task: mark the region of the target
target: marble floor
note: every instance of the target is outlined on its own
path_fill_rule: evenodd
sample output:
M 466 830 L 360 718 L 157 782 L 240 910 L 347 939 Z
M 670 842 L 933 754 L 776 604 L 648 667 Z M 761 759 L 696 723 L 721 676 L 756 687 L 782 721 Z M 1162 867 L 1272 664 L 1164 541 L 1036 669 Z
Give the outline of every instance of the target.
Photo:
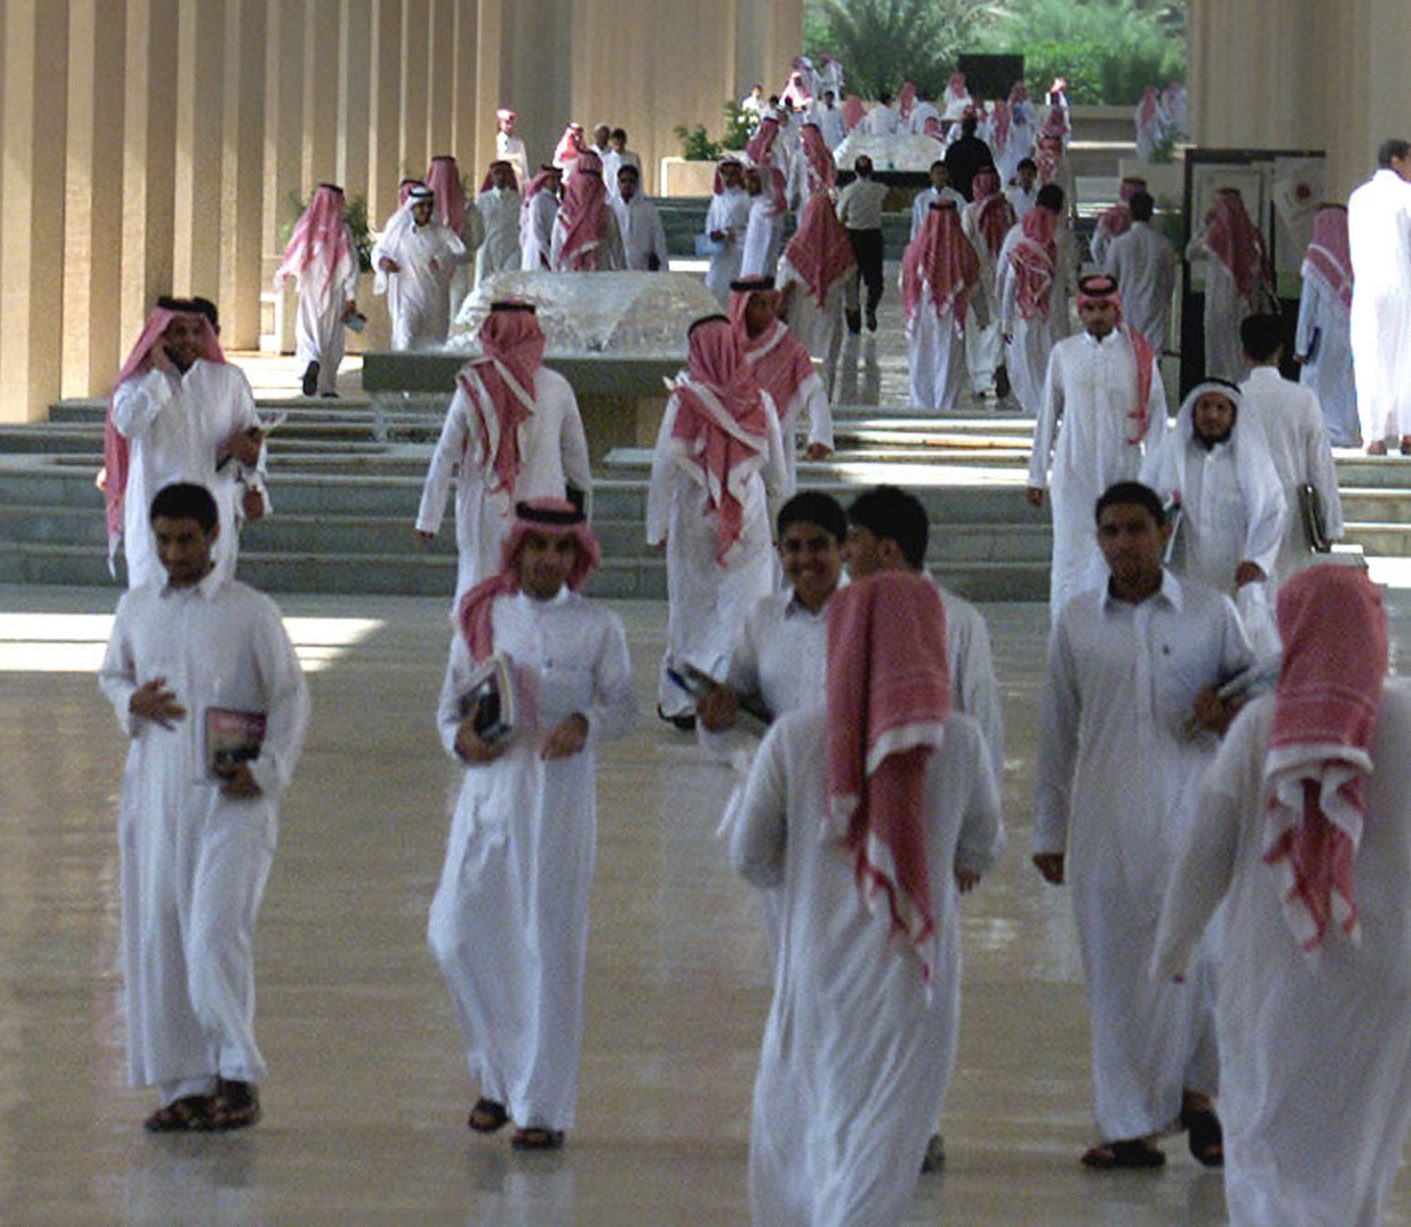
M 114 818 L 124 741 L 93 683 L 114 595 L 98 589 L 0 588 L 0 1222 L 7 1224 L 464 1224 L 544 1227 L 745 1223 L 748 1104 L 768 989 L 752 891 L 731 876 L 713 832 L 729 777 L 700 758 L 691 739 L 648 719 L 600 758 L 600 843 L 592 906 L 580 1123 L 560 1154 L 526 1157 L 464 1128 L 473 1092 L 461 1062 L 449 1006 L 423 937 L 457 771 L 443 756 L 431 722 L 448 636 L 443 602 L 418 599 L 288 598 L 283 606 L 310 677 L 315 714 L 303 761 L 284 808 L 282 838 L 257 935 L 260 1037 L 271 1066 L 262 1125 L 239 1136 L 150 1137 L 139 1128 L 152 1098 L 123 1087 Z M 920 1180 L 906 1223 L 1142 1227 L 1223 1223 L 1220 1177 L 1197 1167 L 1174 1138 L 1160 1174 L 1090 1175 L 1076 1161 L 1090 1134 L 1085 1018 L 1067 897 L 1041 885 L 1025 854 L 1046 609 L 1041 605 L 988 605 L 1010 733 L 1004 797 L 1011 846 L 1002 865 L 964 905 L 965 989 L 960 1053 L 946 1111 L 947 1169 Z M 627 625 L 644 712 L 649 711 L 665 610 L 658 602 L 616 605 Z M 1411 599 L 1392 593 L 1396 641 L 1411 644 Z M 1411 1224 L 1411 1182 L 1401 1179 L 1390 1223 Z

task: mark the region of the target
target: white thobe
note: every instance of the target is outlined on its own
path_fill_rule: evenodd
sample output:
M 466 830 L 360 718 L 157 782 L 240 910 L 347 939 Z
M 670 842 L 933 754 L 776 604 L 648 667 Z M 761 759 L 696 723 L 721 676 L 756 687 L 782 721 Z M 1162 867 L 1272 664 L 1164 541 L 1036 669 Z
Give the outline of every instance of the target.
M 233 576 L 238 550 L 237 505 L 240 493 L 237 462 L 233 459 L 217 470 L 216 451 L 237 434 L 257 425 L 254 398 L 248 380 L 237 366 L 198 359 L 185 374 L 165 374 L 153 367 L 126 380 L 115 390 L 112 406 L 113 424 L 130 443 L 128 479 L 124 496 L 123 550 L 126 558 L 129 587 L 165 583 L 166 575 L 156 555 L 155 542 L 150 526 L 150 502 L 164 486 L 178 481 L 205 485 L 217 502 L 220 531 L 212 551 L 217 570 L 225 579 Z
M 890 107 L 880 103 L 866 113 L 860 125 L 865 133 L 874 136 L 895 136 L 900 129 L 900 120 L 896 111 Z
M 469 260 L 464 242 L 447 226 L 433 219 L 425 226 L 412 225 L 388 246 L 384 237 L 374 248 L 372 258 L 374 270 L 380 270 L 380 260 L 388 257 L 400 266 L 397 273 L 378 272 L 379 282 L 385 285 L 392 326 L 392 349 L 399 351 L 426 349 L 444 345 L 448 337 L 450 320 L 450 285 L 457 269 Z
M 1034 144 L 1034 132 L 1028 105 L 1022 104 L 1011 104 L 1011 119 L 1002 148 L 995 150 L 996 167 L 1000 175 L 1002 184 L 1009 184 L 1016 176 L 1019 162 L 1033 154 Z M 1032 205 L 1037 188 L 1032 192 L 1019 194 L 1027 198 L 1022 209 L 1019 201 L 1011 197 L 1019 216 Z M 1017 186 L 1010 191 L 1020 192 Z
M 1183 730 L 1198 688 L 1228 679 L 1253 661 L 1232 602 L 1212 589 L 1165 574 L 1160 592 L 1137 605 L 1110 598 L 1105 585 L 1086 591 L 1064 607 L 1050 642 L 1041 716 L 1032 853 L 1064 855 L 1087 982 L 1095 1116 L 1103 1142 L 1140 1138 L 1169 1128 L 1180 1114 L 1183 1089 L 1213 1094 L 1218 1070 L 1211 1026 L 1212 965 L 1203 957 L 1185 986 L 1153 982 L 1148 975 L 1160 909 L 1195 789 L 1218 744 L 1209 733 L 1188 738 Z
M 1207 448 L 1177 426 L 1152 440 L 1139 478 L 1164 498 L 1179 494 L 1181 513 L 1173 564 L 1178 573 L 1230 594 L 1235 594 L 1235 572 L 1242 560 L 1256 563 L 1267 577 L 1274 575 L 1289 511 L 1281 483 L 1265 445 L 1250 447 L 1243 479 L 1232 438 Z M 1257 418 L 1235 424 L 1234 431 L 1261 430 Z
M 834 447 L 831 405 L 822 381 L 812 369 L 809 375 L 796 386 L 788 403 L 780 407 L 779 426 L 785 469 L 785 497 L 791 496 L 795 492 L 797 467 L 796 446 L 797 425 L 805 415 L 809 423 L 807 444 L 821 444 L 831 452 Z M 745 353 L 747 363 L 753 366 L 786 339 L 795 340 L 786 325 L 781 325 L 768 343 Z
M 1061 229 L 1056 235 L 1056 273 L 1050 295 L 1048 316 L 1036 314 L 1026 321 L 1019 315 L 1016 300 L 1017 281 L 1008 254 L 1022 237 L 1022 228 L 1016 224 L 1007 236 L 996 263 L 996 294 L 1001 332 L 1012 339 L 1005 349 L 1005 361 L 1015 397 L 1024 411 L 1036 413 L 1040 410 L 1050 354 L 1057 342 L 1068 335 L 1067 289 L 1072 277 L 1072 265 L 1068 247 Z
M 624 268 L 624 256 L 622 240 L 609 197 L 604 203 L 602 215 L 602 228 L 597 246 L 593 251 L 594 267 L 590 271 L 600 272 L 619 271 Z M 563 247 L 567 237 L 567 230 L 561 204 L 553 223 L 550 248 L 550 267 L 559 272 L 582 271 L 571 268 L 564 260 Z
M 608 152 L 602 156 L 603 178 L 610 198 L 615 199 L 619 197 L 618 173 L 623 166 L 628 165 L 634 166 L 639 171 L 639 185 L 641 181 L 641 164 L 639 155 L 627 149 L 620 153 L 610 148 Z
M 496 138 L 497 160 L 508 161 L 514 167 L 517 179 L 521 184 L 530 178 L 526 147 L 521 139 L 497 131 Z
M 819 126 L 824 142 L 830 151 L 838 149 L 846 138 L 847 134 L 840 108 L 834 107 L 820 107 L 815 111 L 814 120 Z
M 320 363 L 316 391 L 321 395 L 336 391 L 336 375 L 344 354 L 346 337 L 343 316 L 348 303 L 355 301 L 360 271 L 351 229 L 345 227 L 346 246 L 330 276 L 320 247 L 311 265 L 298 278 L 298 292 L 295 325 L 296 359 L 301 368 L 312 362 Z
M 705 280 L 706 286 L 723 306 L 728 302 L 730 282 L 738 279 L 740 275 L 743 247 L 751 209 L 752 197 L 742 189 L 726 189 L 714 196 L 709 207 L 704 228 L 705 235 L 723 231 L 726 235 L 721 250 L 712 254 Z
M 1351 346 L 1349 309 L 1320 276 L 1312 275 L 1305 264 L 1294 351 L 1302 361 L 1300 381 L 1317 395 L 1332 446 L 1358 446 L 1362 440 Z
M 1145 222 L 1133 222 L 1128 231 L 1111 241 L 1102 264 L 1105 272 L 1117 279 L 1121 296 L 1123 320 L 1146 338 L 1159 358 L 1167 346 L 1168 324 L 1177 264 L 1175 251 L 1164 235 Z
M 1348 205 L 1349 247 L 1354 276 L 1350 331 L 1363 438 L 1369 443 L 1411 433 L 1411 185 L 1390 169 L 1379 169 L 1369 182 L 1352 193 Z
M 525 271 L 545 271 L 549 269 L 554 227 L 560 200 L 552 191 L 541 189 L 531 200 L 521 215 L 520 245 L 521 249 L 521 268 Z
M 924 99 L 916 101 L 905 124 L 905 131 L 920 135 L 925 133 L 925 126 L 928 119 L 935 119 L 939 122 L 941 117 L 936 107 L 930 102 Z
M 694 474 L 671 457 L 672 434 L 679 403 L 675 394 L 668 400 L 655 447 L 647 502 L 646 539 L 652 546 L 665 540 L 668 595 L 667 641 L 659 683 L 659 704 L 667 716 L 693 713 L 693 699 L 668 679 L 665 668 L 674 662 L 685 662 L 716 678 L 723 675 L 735 636 L 747 610 L 774 589 L 774 557 L 771 543 L 775 508 L 783 499 L 787 479 L 777 412 L 770 396 L 763 392 L 766 441 L 764 454 L 748 478 L 742 495 L 742 532 L 725 567 L 715 560 L 718 513 L 710 508 L 706 489 Z
M 1248 374 L 1239 334 L 1240 325 L 1255 309 L 1254 304 L 1242 297 L 1231 271 L 1208 251 L 1203 232 L 1193 238 L 1187 250 L 1187 260 L 1203 261 L 1205 277 L 1203 327 L 1206 376 L 1238 383 Z
M 629 202 L 624 202 L 620 196 L 613 196 L 609 202 L 616 220 L 625 256 L 625 268 L 630 271 L 670 271 L 664 228 L 655 205 L 639 193 Z M 656 257 L 656 270 L 651 269 L 651 258 Z
M 966 322 L 965 349 L 972 390 L 979 395 L 993 387 L 996 370 L 1003 362 L 1003 338 L 997 311 L 992 301 L 996 278 L 996 260 L 978 226 L 979 202 L 970 202 L 963 206 L 961 212 L 962 230 L 974 249 L 980 261 L 980 280 L 972 299 Z M 983 316 L 980 310 L 983 301 Z
M 1154 361 L 1144 424 L 1131 417 L 1137 406 L 1137 375 L 1134 349 L 1119 330 L 1100 340 L 1085 332 L 1054 345 L 1035 428 L 1028 485 L 1049 490 L 1053 532 L 1050 602 L 1050 616 L 1055 623 L 1068 599 L 1105 581 L 1107 570 L 1096 541 L 1094 510 L 1097 498 L 1113 483 L 1136 479 L 1142 468 L 1144 443 L 1158 436 L 1167 418 L 1164 388 Z
M 933 186 L 929 186 L 918 193 L 913 202 L 911 213 L 911 224 L 909 241 L 915 240 L 924 225 L 932 204 L 941 199 L 948 199 L 954 202 L 957 210 L 963 212 L 969 204 L 963 195 L 953 188 L 947 187 L 938 190 Z
M 788 296 L 784 321 L 810 352 L 812 357 L 822 362 L 822 379 L 825 394 L 831 399 L 842 341 L 842 316 L 847 277 L 845 272 L 828 286 L 822 306 L 785 255 L 780 258 L 775 280 L 776 288 L 781 291 L 790 286 L 794 288 Z
M 1038 185 L 1027 191 L 1016 185 L 1005 190 L 1005 195 L 1014 209 L 1017 222 L 1022 220 L 1024 215 L 1036 204 Z
M 1284 531 L 1269 577 L 1275 587 L 1296 571 L 1326 558 L 1310 553 L 1300 507 L 1300 487 L 1311 483 L 1320 495 L 1327 535 L 1333 539 L 1342 537 L 1343 519 L 1337 477 L 1321 409 L 1314 393 L 1301 385 L 1282 379 L 1276 367 L 1255 367 L 1241 388 L 1241 412 L 1258 420 L 1268 445 L 1269 455 L 1284 493 L 1286 508 Z
M 485 237 L 476 254 L 475 281 L 476 285 L 501 272 L 515 271 L 521 268 L 520 221 L 522 202 L 520 194 L 512 189 L 492 189 L 479 193 L 475 205 L 483 224 Z
M 1274 709 L 1274 696 L 1257 698 L 1232 727 L 1206 776 L 1176 864 L 1161 920 L 1152 974 L 1164 979 L 1180 972 L 1212 913 L 1224 903 L 1216 1020 L 1220 1054 L 1226 1208 L 1233 1227 L 1378 1227 L 1399 1164 L 1411 1110 L 1411 774 L 1405 749 L 1411 741 L 1411 688 L 1394 679 L 1383 690 L 1371 747 L 1374 766 L 1366 788 L 1366 819 L 1354 869 L 1362 932 L 1358 946 L 1347 941 L 1334 923 L 1315 963 L 1298 948 L 1281 911 L 1277 873 L 1265 864 L 1265 762 Z
M 496 598 L 491 611 L 494 650 L 508 655 L 536 692 L 537 728 L 516 729 L 503 756 L 489 764 L 468 764 L 453 814 L 442 875 L 430 911 L 427 941 L 447 981 L 469 1068 L 482 1096 L 504 1105 L 517 1126 L 560 1130 L 572 1127 L 576 1110 L 589 892 L 595 852 L 595 745 L 628 732 L 636 719 L 636 696 L 624 633 L 616 614 L 563 589 L 555 598 L 539 602 L 522 593 Z M 463 635 L 455 635 L 438 708 L 438 726 L 446 752 L 454 757 L 463 700 L 475 670 Z M 540 751 L 549 729 L 576 712 L 588 718 L 588 744 L 569 758 L 544 761 Z
M 512 492 L 491 492 L 478 457 L 482 444 L 480 419 L 459 380 L 428 469 L 416 522 L 418 532 L 438 533 L 451 483 L 456 483 L 455 517 L 459 561 L 454 602 L 477 583 L 500 570 L 500 548 L 513 522 L 514 503 L 537 498 L 564 498 L 567 486 L 591 494 L 589 451 L 573 388 L 560 374 L 541 366 L 534 374 L 534 411 L 520 424 L 517 434 L 520 469 Z
M 939 946 L 929 993 L 914 953 L 889 935 L 889 915 L 862 902 L 855 879 L 853 858 L 821 825 L 826 810 L 826 713 L 818 705 L 775 722 L 755 761 L 731 844 L 731 864 L 755 885 L 778 890 L 781 944 L 753 1099 L 750 1154 L 750 1199 L 754 1223 L 771 1227 L 885 1227 L 901 1221 L 953 1065 L 959 1018 L 961 957 L 959 901 L 953 867 L 985 872 L 997 861 L 1002 845 L 998 792 L 977 726 L 962 713 L 950 716 L 942 745 L 926 759 L 924 804 L 925 846 Z
M 773 277 L 775 270 L 783 227 L 784 213 L 776 210 L 772 200 L 762 194 L 753 198 L 748 214 L 741 256 L 740 277 Z
M 165 1100 L 206 1092 L 191 1085 L 217 1078 L 259 1083 L 266 1069 L 254 1035 L 253 929 L 276 842 L 279 802 L 292 777 L 308 720 L 308 697 L 301 670 L 274 603 L 261 593 L 213 572 L 197 585 L 179 590 L 153 584 L 132 590 L 120 600 L 98 682 L 130 740 L 121 793 L 119 831 L 128 1077 L 131 1085 L 165 1085 Z M 227 797 L 206 777 L 205 714 L 213 707 L 265 715 L 266 727 L 258 757 L 248 764 L 261 795 L 244 799 Z M 159 676 L 187 713 L 170 729 L 130 714 L 133 692 Z
M 966 335 L 958 329 L 952 310 L 939 311 L 933 302 L 929 285 L 923 277 L 921 296 L 914 316 L 906 325 L 911 405 L 941 411 L 949 411 L 955 408 L 968 380 L 968 366 L 966 354 Z M 988 324 L 989 316 L 983 293 L 977 285 L 970 304 L 970 313 L 981 328 Z

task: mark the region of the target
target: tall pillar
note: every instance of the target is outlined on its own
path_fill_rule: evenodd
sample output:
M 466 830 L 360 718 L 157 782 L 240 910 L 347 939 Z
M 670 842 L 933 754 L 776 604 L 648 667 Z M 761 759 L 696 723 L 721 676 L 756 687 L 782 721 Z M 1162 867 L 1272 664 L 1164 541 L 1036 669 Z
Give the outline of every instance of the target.
M 67 5 L 45 0 L 10 0 L 3 9 L 4 35 L 2 92 L 4 181 L 0 188 L 0 211 L 6 234 L 0 276 L 0 386 L 5 420 L 41 419 L 60 391 L 63 288 L 64 133 L 67 97 L 66 81 Z
M 402 30 L 402 0 L 372 0 L 372 13 L 369 26 L 371 50 L 368 180 L 362 189 L 367 199 L 370 224 L 379 227 L 397 204 L 396 186 L 401 177 L 400 114 L 400 81 Z
M 294 215 L 289 196 L 303 194 L 303 41 L 305 34 L 305 0 L 268 0 L 265 70 L 266 121 L 264 136 L 262 223 L 263 250 L 261 284 L 269 284 L 283 254 L 282 231 Z
M 373 0 L 342 0 L 339 44 L 338 129 L 337 156 L 334 174 L 349 196 L 365 194 L 369 163 L 371 101 L 370 86 L 373 50 L 369 33 L 372 27 Z
M 455 55 L 454 37 L 456 0 L 430 0 L 428 27 L 428 101 L 427 130 L 428 152 L 431 156 L 450 154 L 463 158 L 471 150 L 462 151 L 453 144 L 454 59 Z
M 223 133 L 220 222 L 221 249 L 220 296 L 224 341 L 235 348 L 255 349 L 260 335 L 260 295 L 266 286 L 262 276 L 263 229 L 263 186 L 265 111 L 265 57 L 267 0 L 226 0 L 224 40 Z
M 71 0 L 69 10 L 64 237 L 63 348 L 62 395 L 80 397 L 102 394 L 108 386 L 119 363 L 119 323 L 121 279 L 123 88 L 123 64 L 126 17 L 124 0 Z
M 300 183 L 301 195 L 308 197 L 316 183 L 335 179 L 339 138 L 340 0 L 305 0 L 302 76 L 303 94 L 303 121 Z
M 222 94 L 224 78 L 225 0 L 183 0 L 179 7 L 174 206 L 173 217 L 173 291 L 180 295 L 198 294 L 215 299 L 220 293 L 220 244 L 217 223 L 220 209 L 224 112 Z
M 428 26 L 431 0 L 404 0 L 399 121 L 401 140 L 399 156 L 402 173 L 423 177 L 429 164 L 430 152 L 427 147 L 428 127 L 428 69 L 429 49 Z
M 485 167 L 495 154 L 495 113 L 503 104 L 513 107 L 514 103 L 502 102 L 502 65 L 505 28 L 502 0 L 479 0 L 473 6 L 474 16 L 473 27 L 475 32 L 473 94 L 470 111 L 467 121 L 473 125 L 474 143 L 465 147 L 474 149 L 474 164 L 478 169 Z M 529 160 L 529 171 L 532 176 L 540 162 L 548 162 L 550 151 L 536 150 L 526 144 Z M 466 0 L 466 8 L 472 7 L 470 0 Z

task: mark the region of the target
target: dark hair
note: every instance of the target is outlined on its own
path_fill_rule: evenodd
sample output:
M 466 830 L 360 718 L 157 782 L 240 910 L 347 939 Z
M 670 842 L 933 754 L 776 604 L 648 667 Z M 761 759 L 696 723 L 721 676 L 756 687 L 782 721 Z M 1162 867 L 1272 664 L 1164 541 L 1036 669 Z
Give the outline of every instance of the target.
M 929 171 L 933 171 L 938 167 L 939 167 L 948 172 L 948 167 L 944 159 L 937 159 L 930 164 Z
M 1136 505 L 1146 510 L 1158 526 L 1166 524 L 1166 512 L 1160 496 L 1147 485 L 1134 481 L 1123 481 L 1108 487 L 1096 501 L 1095 510 L 1095 520 L 1099 520 L 1104 510 L 1112 505 Z
M 923 504 L 913 495 L 892 485 L 880 485 L 858 496 L 847 509 L 849 523 L 868 530 L 878 538 L 894 540 L 908 565 L 919 570 L 923 566 L 929 538 L 929 523 Z
M 1059 213 L 1063 211 L 1065 198 L 1063 189 L 1056 184 L 1050 183 L 1041 187 L 1036 197 L 1036 205 L 1047 208 L 1052 212 Z
M 889 105 L 893 97 L 891 93 L 884 91 L 879 94 L 879 102 L 883 105 Z
M 722 313 L 716 312 L 701 317 L 693 321 L 688 328 L 688 337 L 692 333 L 699 327 L 709 323 L 718 322 L 730 323 L 729 317 Z
M 1016 165 L 1016 169 L 1029 169 L 1037 172 L 1037 163 L 1033 158 L 1025 156 Z
M 1147 222 L 1153 217 L 1155 204 L 1153 197 L 1145 191 L 1139 191 L 1133 194 L 1129 202 L 1129 208 L 1134 221 Z
M 620 179 L 625 173 L 640 181 L 640 172 L 638 168 L 635 164 L 629 162 L 625 162 L 618 168 L 617 177 Z
M 1377 157 L 1379 168 L 1390 168 L 1393 159 L 1404 160 L 1411 154 L 1411 143 L 1406 140 L 1397 138 L 1392 138 L 1384 141 L 1379 147 Z
M 158 517 L 178 520 L 189 519 L 197 522 L 203 533 L 209 534 L 216 526 L 218 519 L 218 509 L 214 498 L 205 486 L 192 483 L 173 483 L 165 486 L 157 493 L 150 504 L 149 521 L 154 522 Z
M 1240 340 L 1245 353 L 1257 363 L 1265 363 L 1271 360 L 1279 350 L 1285 346 L 1287 341 L 1287 327 L 1282 317 L 1272 314 L 1255 314 L 1247 317 L 1240 324 Z
M 208 320 L 213 330 L 219 328 L 219 313 L 215 303 L 204 297 L 183 298 L 163 294 L 156 299 L 155 306 L 162 309 L 181 314 L 200 314 Z
M 620 140 L 625 143 L 627 139 L 627 134 L 624 128 L 619 127 L 611 129 L 610 138 Z
M 847 534 L 847 516 L 838 501 L 829 495 L 813 491 L 805 491 L 796 494 L 785 502 L 777 515 L 777 533 L 781 539 L 787 529 L 795 523 L 806 523 L 815 525 L 830 534 L 840 545 Z
M 973 136 L 977 130 L 978 124 L 977 116 L 971 115 L 962 116 L 961 125 L 962 134 L 966 136 Z
M 854 163 L 854 170 L 857 176 L 863 178 L 870 177 L 874 169 L 874 165 L 871 158 L 867 155 L 863 154 L 858 156 Z

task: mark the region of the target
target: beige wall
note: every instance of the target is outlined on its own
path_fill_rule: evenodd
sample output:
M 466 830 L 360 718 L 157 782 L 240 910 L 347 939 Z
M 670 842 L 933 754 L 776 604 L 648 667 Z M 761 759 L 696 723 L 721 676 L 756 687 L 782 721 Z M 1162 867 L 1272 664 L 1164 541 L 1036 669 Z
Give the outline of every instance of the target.
M 204 294 L 220 302 L 227 346 L 256 348 L 261 324 L 260 298 L 278 262 L 291 192 L 305 197 L 319 180 L 334 179 L 367 200 L 376 225 L 391 212 L 402 173 L 423 173 L 431 155 L 450 152 L 476 182 L 494 147 L 494 111 L 501 103 L 518 109 L 532 160 L 547 160 L 567 119 L 626 126 L 654 191 L 658 158 L 678 151 L 672 128 L 701 121 L 719 132 L 722 103 L 756 75 L 780 81 L 801 38 L 801 0 L 0 0 L 0 421 L 38 420 L 58 396 L 101 395 L 159 293 Z
M 1411 5 L 1404 0 L 1269 0 L 1190 0 L 1190 84 L 1192 133 L 1199 144 L 1217 147 L 1324 149 L 1329 157 L 1329 195 L 1339 200 L 1370 175 L 1379 142 L 1392 135 L 1411 139 L 1411 76 L 1405 72 L 1404 57 L 1411 44 Z

